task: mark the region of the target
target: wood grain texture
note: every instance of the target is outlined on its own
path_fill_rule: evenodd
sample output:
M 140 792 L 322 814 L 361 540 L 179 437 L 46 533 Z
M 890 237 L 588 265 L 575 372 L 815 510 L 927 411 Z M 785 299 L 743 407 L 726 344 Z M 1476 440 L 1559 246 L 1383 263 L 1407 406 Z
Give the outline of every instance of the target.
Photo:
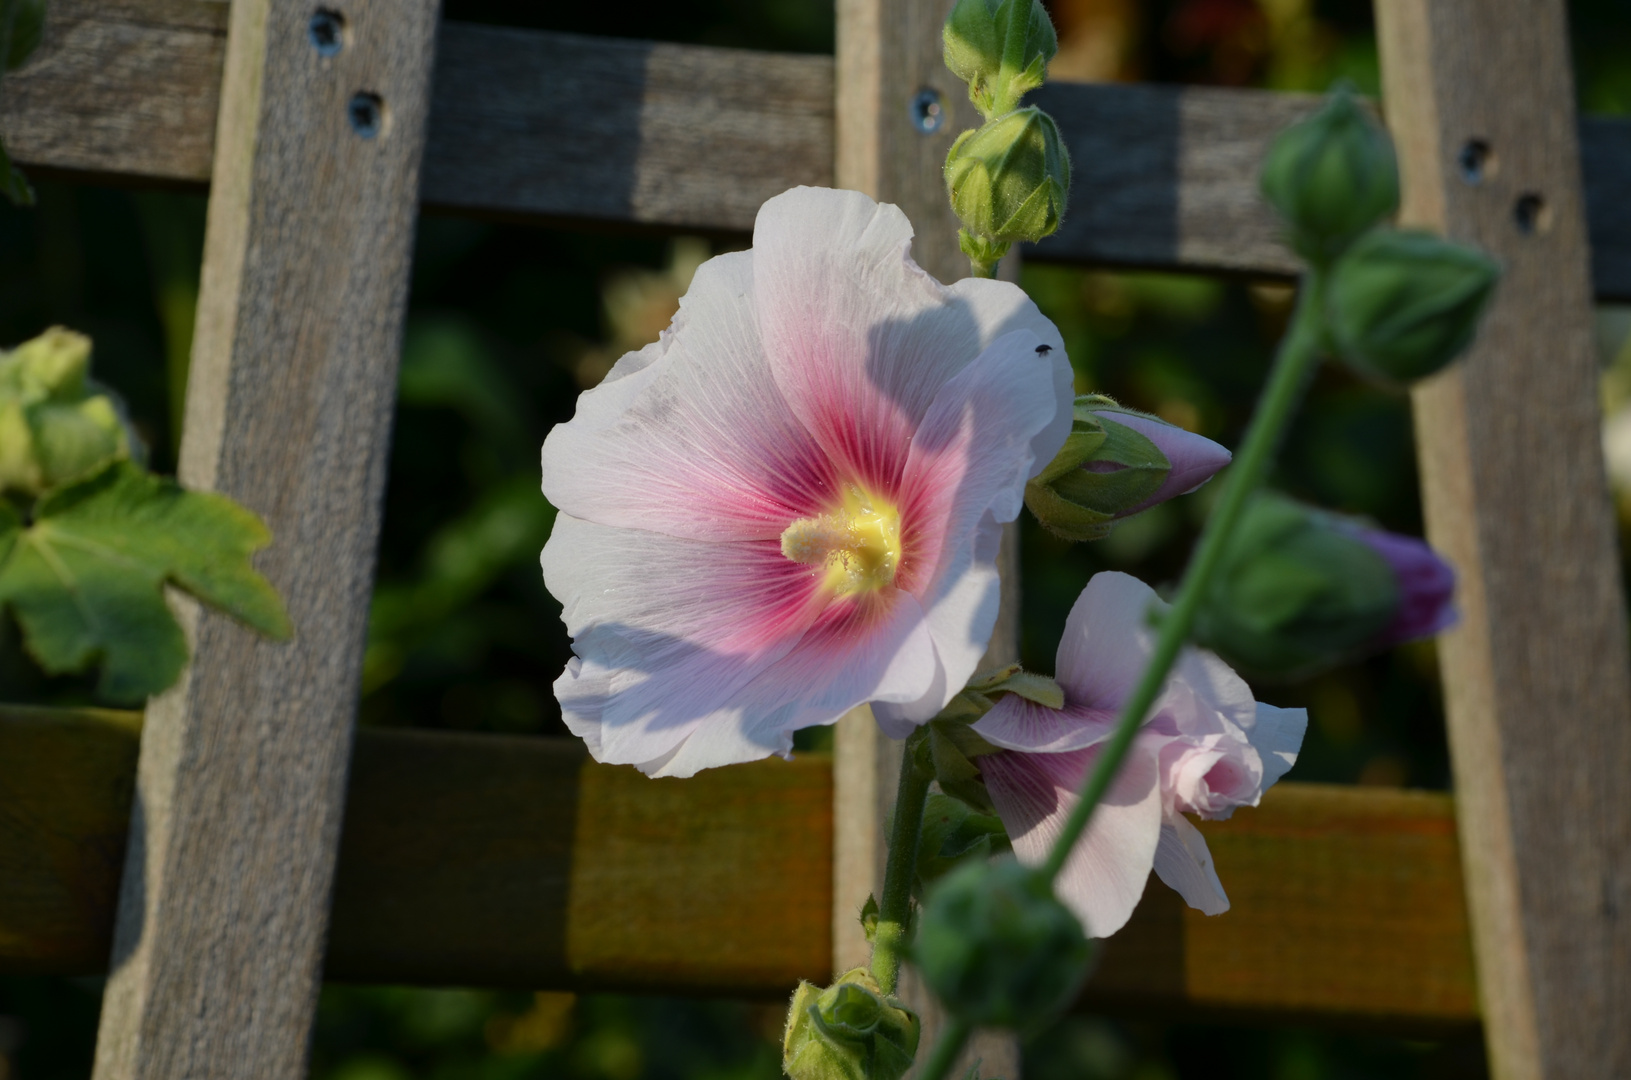
M 1565 12 L 1562 0 L 1389 0 L 1378 7 L 1387 112 L 1400 146 L 1405 189 L 1402 218 L 1491 251 L 1504 265 L 1504 278 L 1477 342 L 1463 362 L 1417 391 L 1414 405 L 1429 537 L 1458 567 L 1462 622 L 1440 642 L 1463 848 L 1493 1073 L 1506 1080 L 1631 1074 L 1631 785 L 1631 676 L 1615 529 L 1600 450 L 1597 363 L 1591 335 L 1591 292 Z M 1477 138 L 1494 154 L 1481 177 L 1467 177 L 1457 162 L 1463 146 Z M 1528 195 L 1545 204 L 1533 230 L 1521 227 L 1517 206 Z
M 800 978 L 826 979 L 831 956 L 832 761 L 820 754 L 713 770 L 686 781 L 646 779 L 630 769 L 590 763 L 576 741 L 365 730 L 358 733 L 340 856 L 327 976 L 355 982 L 782 995 Z M 1253 1014 L 1285 1020 L 1468 1023 L 1477 1015 L 1451 799 L 1437 794 L 1281 784 L 1257 808 L 1202 827 L 1234 907 L 1222 917 L 1201 917 L 1153 878 L 1129 927 L 1113 938 L 1083 1002 L 1096 1010 Z M 104 970 L 134 777 L 139 720 L 134 714 L 52 715 L 0 709 L 0 973 L 94 974 Z
M 957 244 L 958 221 L 950 207 L 943 178 L 945 156 L 958 133 L 982 123 L 962 83 L 943 66 L 940 33 L 952 0 L 837 0 L 837 24 L 834 170 L 837 186 L 859 190 L 902 209 L 914 226 L 913 259 L 938 280 L 949 283 L 969 275 L 969 263 Z M 856 916 L 869 894 L 882 897 L 887 849 L 884 824 L 892 818 L 903 744 L 885 737 L 864 707 L 843 718 L 835 731 L 834 815 L 835 819 L 833 931 L 835 972 L 865 964 L 871 954 Z M 1006 526 L 998 565 L 1003 574 L 1002 606 L 984 662 L 997 665 L 1018 658 L 1018 593 L 1017 526 Z M 979 1059 L 986 1074 L 1017 1078 L 1021 1068 L 1017 1041 L 1005 1032 L 976 1032 L 952 1073 L 960 1076 Z M 922 1057 L 935 1043 L 947 1017 L 909 965 L 902 969 L 898 993 L 922 1019 Z M 916 120 L 919 104 L 930 99 L 938 110 L 939 124 L 928 129 Z
M 341 0 L 330 7 L 345 19 L 344 49 L 324 57 L 309 39 L 310 5 L 293 0 L 238 0 L 231 6 L 179 476 L 190 487 L 225 492 L 265 517 L 275 539 L 257 563 L 286 599 L 297 635 L 292 643 L 275 644 L 191 603 L 176 603 L 193 645 L 193 662 L 176 687 L 153 701 L 148 711 L 95 1065 L 97 1078 L 304 1077 L 321 968 L 349 757 L 412 244 L 437 16 L 437 0 Z M 382 113 L 376 134 L 360 134 L 350 116 L 357 95 L 372 95 Z
M 443 211 L 553 221 L 589 221 L 742 233 L 750 230 L 759 203 L 790 186 L 834 184 L 833 59 L 593 38 L 449 22 L 441 32 L 423 187 L 424 202 Z M 1029 257 L 1056 262 L 1281 275 L 1297 268 L 1257 194 L 1256 175 L 1263 148 L 1278 129 L 1312 106 L 1310 96 L 1226 89 L 1051 83 L 1035 99 L 1056 115 L 1074 157 L 1072 207 L 1061 233 L 1030 250 Z M 60 0 L 51 6 L 45 45 L 25 70 L 8 78 L 0 126 L 17 161 L 42 173 L 125 183 L 206 184 L 209 179 L 227 5 L 221 0 Z M 1597 297 L 1631 300 L 1631 120 L 1587 117 L 1580 127 Z M 962 89 L 925 57 L 929 80 L 950 102 L 949 130 L 973 114 Z M 944 146 L 909 131 L 919 180 L 936 177 Z M 839 156 L 864 154 L 869 135 L 853 128 Z M 872 191 L 870 174 L 852 177 L 851 185 Z M 892 93 L 912 81 L 893 73 Z

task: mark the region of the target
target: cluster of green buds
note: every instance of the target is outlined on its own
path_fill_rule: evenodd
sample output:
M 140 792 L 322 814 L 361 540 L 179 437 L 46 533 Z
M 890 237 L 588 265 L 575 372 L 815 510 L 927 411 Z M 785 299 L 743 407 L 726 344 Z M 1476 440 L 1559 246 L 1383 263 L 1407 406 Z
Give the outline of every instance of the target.
M 898 999 L 882 992 L 872 974 L 863 967 L 842 974 L 832 986 L 824 989 L 802 981 L 794 995 L 784 1036 L 783 1069 L 794 1080 L 898 1080 L 912 1067 L 920 1037 L 920 1019 Z
M 139 457 L 141 446 L 131 431 L 118 400 L 88 377 L 92 341 L 84 335 L 56 327 L 8 352 L 0 352 L 0 495 L 30 503 L 45 492 L 85 475 L 113 461 Z
M 982 127 L 962 132 L 949 150 L 944 172 L 951 204 L 962 225 L 958 239 L 977 276 L 994 277 L 997 262 L 1016 241 L 1034 242 L 1057 231 L 1064 215 L 1070 183 L 1069 158 L 1054 119 L 1034 106 L 1022 106 L 1023 95 L 1044 84 L 1048 62 L 1057 52 L 1057 37 L 1040 0 L 957 0 L 943 30 L 944 58 L 949 69 L 968 84 L 970 99 L 985 121 Z
M 1231 460 L 1229 452 L 1214 442 L 1152 416 L 1126 408 L 1101 394 L 1076 397 L 1071 431 L 1057 456 L 1026 485 L 1025 500 L 1029 509 L 1051 533 L 1073 542 L 1102 539 L 1117 521 L 1133 515 L 1167 499 L 1197 489 Z
M 1330 346 L 1345 363 L 1367 377 L 1386 382 L 1406 382 L 1425 377 L 1445 367 L 1469 345 L 1499 276 L 1499 266 L 1482 252 L 1421 232 L 1395 230 L 1382 224 L 1398 209 L 1400 185 L 1396 158 L 1391 141 L 1346 86 L 1338 86 L 1315 114 L 1284 131 L 1269 149 L 1261 177 L 1262 193 L 1287 223 L 1290 244 L 1317 271 L 1327 271 L 1323 299 Z

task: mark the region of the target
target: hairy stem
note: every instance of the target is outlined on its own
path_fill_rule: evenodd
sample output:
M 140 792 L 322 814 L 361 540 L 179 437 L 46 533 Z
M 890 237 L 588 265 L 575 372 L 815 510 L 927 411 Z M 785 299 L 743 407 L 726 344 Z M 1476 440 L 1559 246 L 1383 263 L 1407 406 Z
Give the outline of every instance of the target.
M 884 994 L 895 993 L 905 940 L 922 825 L 931 778 L 916 767 L 913 742 L 909 740 L 904 749 L 878 919 L 873 940 L 872 971 Z
M 1316 269 L 1305 277 L 1298 304 L 1240 451 L 1228 473 L 1220 499 L 1206 525 L 1171 608 L 1161 622 L 1155 648 L 1134 691 L 1121 710 L 1115 732 L 1102 751 L 1042 868 L 1052 878 L 1057 876 L 1107 790 L 1186 641 L 1213 574 L 1227 548 L 1231 533 L 1250 497 L 1261 482 L 1321 356 L 1323 275 Z

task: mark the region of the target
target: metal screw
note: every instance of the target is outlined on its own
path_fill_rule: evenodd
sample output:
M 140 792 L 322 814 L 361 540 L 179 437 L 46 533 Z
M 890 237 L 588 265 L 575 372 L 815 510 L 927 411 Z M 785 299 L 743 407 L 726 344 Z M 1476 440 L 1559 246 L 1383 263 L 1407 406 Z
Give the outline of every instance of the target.
M 945 110 L 943 106 L 941 94 L 933 88 L 924 88 L 918 92 L 912 100 L 910 108 L 910 117 L 915 128 L 922 134 L 931 134 L 939 130 L 945 122 Z
M 1514 221 L 1519 231 L 1527 235 L 1546 231 L 1550 225 L 1550 210 L 1541 195 L 1534 193 L 1525 193 L 1519 197 L 1514 205 L 1513 213 Z
M 384 103 L 377 94 L 366 92 L 359 92 L 352 97 L 347 108 L 347 115 L 352 128 L 361 137 L 371 139 L 380 134 L 384 124 Z
M 325 57 L 337 55 L 344 47 L 345 20 L 343 16 L 334 11 L 319 9 L 312 15 L 308 25 L 308 34 L 310 42 L 318 54 Z
M 1471 139 L 1466 142 L 1458 153 L 1457 159 L 1463 180 L 1471 185 L 1478 185 L 1484 180 L 1493 163 L 1490 144 L 1481 139 Z

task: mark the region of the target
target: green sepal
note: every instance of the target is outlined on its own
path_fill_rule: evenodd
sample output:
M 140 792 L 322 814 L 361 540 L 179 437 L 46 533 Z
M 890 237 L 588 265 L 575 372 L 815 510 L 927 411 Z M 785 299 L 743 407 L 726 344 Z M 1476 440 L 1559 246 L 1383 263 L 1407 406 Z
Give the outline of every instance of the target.
M 1071 431 L 1054 459 L 1025 486 L 1025 504 L 1049 532 L 1076 543 L 1104 538 L 1116 520 L 1150 499 L 1169 475 L 1172 463 L 1156 444 L 1141 433 L 1104 415 L 1116 412 L 1145 416 L 1124 408 L 1102 395 L 1082 395 L 1076 399 Z M 1116 466 L 1111 472 L 1089 471 L 1091 462 Z
M 895 996 L 884 994 L 867 968 L 858 968 L 844 973 L 827 989 L 802 981 L 793 996 L 784 1037 L 782 1069 L 794 1080 L 899 1080 L 913 1064 L 922 1028 L 917 1015 Z
M 880 907 L 874 894 L 869 894 L 860 912 L 859 919 L 866 940 L 870 943 L 875 941 L 877 925 L 880 917 Z
M 962 799 L 943 793 L 929 795 L 925 810 L 917 863 L 917 892 L 920 897 L 932 883 L 965 861 L 972 859 L 986 859 L 1010 850 L 1009 839 L 1001 819 L 993 812 L 979 812 Z
M 1044 6 L 1037 0 L 957 0 L 948 16 L 942 32 L 944 62 L 950 71 L 969 85 L 969 99 L 986 119 L 1017 107 L 1024 94 L 1041 86 L 1046 79 L 1047 63 L 1057 52 L 1057 36 Z M 1004 64 L 1006 58 L 1016 59 L 1018 63 Z
M 221 495 L 186 492 L 172 481 L 148 475 L 129 461 L 119 461 L 84 479 L 46 494 L 34 504 L 31 524 L 8 502 L 0 519 L 0 604 L 9 605 L 21 629 L 25 647 L 46 672 L 59 675 L 100 665 L 99 695 L 112 702 L 133 703 L 172 686 L 187 660 L 187 643 L 164 598 L 164 586 L 174 585 L 273 639 L 287 639 L 293 629 L 278 593 L 250 566 L 250 554 L 269 543 L 270 535 L 257 516 Z

